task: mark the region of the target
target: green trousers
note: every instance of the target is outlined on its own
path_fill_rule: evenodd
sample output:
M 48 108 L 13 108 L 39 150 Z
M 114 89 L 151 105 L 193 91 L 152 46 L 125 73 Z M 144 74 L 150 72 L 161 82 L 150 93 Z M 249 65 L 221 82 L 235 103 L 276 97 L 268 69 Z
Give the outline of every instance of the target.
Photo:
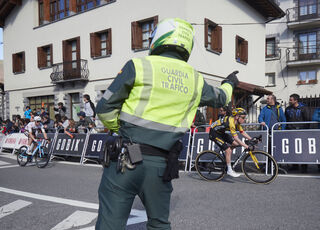
M 173 188 L 171 182 L 165 184 L 162 180 L 162 176 L 166 166 L 166 161 L 164 157 L 143 155 L 143 162 L 137 165 L 137 167 L 133 170 L 126 169 L 124 173 L 116 173 L 116 162 L 111 162 L 110 166 L 104 169 L 98 193 L 99 193 L 99 210 L 98 219 L 96 225 L 96 230 L 121 230 L 126 228 L 126 224 L 130 213 L 135 196 L 138 195 L 145 207 L 148 219 L 147 224 L 147 230 L 161 229 L 166 230 L 171 229 L 169 219 L 170 199 Z

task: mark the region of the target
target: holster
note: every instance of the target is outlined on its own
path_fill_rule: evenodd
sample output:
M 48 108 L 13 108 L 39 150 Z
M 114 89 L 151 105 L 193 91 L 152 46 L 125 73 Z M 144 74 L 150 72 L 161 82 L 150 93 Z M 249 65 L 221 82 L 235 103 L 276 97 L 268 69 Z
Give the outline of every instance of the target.
M 104 146 L 102 159 L 102 163 L 103 167 L 109 167 L 110 161 L 116 161 L 121 150 L 122 143 L 122 139 L 120 136 L 116 136 L 108 135 L 107 138 L 106 142 Z
M 173 146 L 170 150 L 169 152 L 167 166 L 163 175 L 163 181 L 165 182 L 169 182 L 173 179 L 179 178 L 179 161 L 178 159 L 181 152 L 183 148 L 183 145 L 181 140 L 178 140 Z

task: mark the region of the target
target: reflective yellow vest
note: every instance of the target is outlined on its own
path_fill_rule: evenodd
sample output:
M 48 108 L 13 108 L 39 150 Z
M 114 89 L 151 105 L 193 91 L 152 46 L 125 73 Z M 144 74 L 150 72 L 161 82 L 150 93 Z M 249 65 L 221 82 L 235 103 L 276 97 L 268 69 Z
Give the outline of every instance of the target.
M 132 59 L 135 67 L 136 75 L 134 85 L 128 97 L 123 104 L 120 114 L 120 119 L 135 125 L 150 129 L 172 132 L 186 132 L 190 127 L 193 121 L 198 106 L 200 102 L 204 80 L 201 74 L 194 70 L 194 68 L 185 62 L 177 59 L 159 56 L 148 56 L 144 58 Z

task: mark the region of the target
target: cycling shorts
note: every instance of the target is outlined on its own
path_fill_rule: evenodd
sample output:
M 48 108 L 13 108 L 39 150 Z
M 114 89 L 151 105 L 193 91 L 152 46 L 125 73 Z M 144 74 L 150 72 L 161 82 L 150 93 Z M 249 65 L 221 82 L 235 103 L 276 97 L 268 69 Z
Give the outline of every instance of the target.
M 229 148 L 232 144 L 234 140 L 234 139 L 230 134 L 226 133 L 221 133 L 214 131 L 215 130 L 211 128 L 209 134 L 209 139 L 215 142 L 220 148 L 220 149 L 224 151 Z

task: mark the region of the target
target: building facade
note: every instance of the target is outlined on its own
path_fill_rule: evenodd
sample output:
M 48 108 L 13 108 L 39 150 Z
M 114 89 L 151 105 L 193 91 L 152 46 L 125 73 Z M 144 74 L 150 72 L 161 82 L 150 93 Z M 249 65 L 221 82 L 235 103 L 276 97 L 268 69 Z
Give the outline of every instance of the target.
M 266 51 L 266 78 L 265 84 L 277 97 L 282 102 L 287 103 L 291 94 L 296 93 L 305 99 L 302 101 L 311 107 L 320 107 L 320 93 L 319 95 L 320 84 L 318 79 L 320 72 L 320 0 L 278 0 L 283 11 L 286 11 L 286 17 L 273 21 L 273 24 L 267 24 Z
M 54 114 L 53 109 L 59 102 L 63 102 L 67 108 L 67 115 L 77 120 L 76 114 L 82 109 L 83 104 L 82 95 L 88 93 L 95 104 L 125 63 L 131 58 L 148 55 L 149 35 L 159 20 L 170 17 L 177 17 L 182 18 L 192 23 L 195 29 L 195 39 L 194 48 L 189 63 L 202 73 L 210 84 L 219 85 L 221 80 L 234 70 L 239 70 L 239 78 L 243 81 L 258 85 L 264 85 L 265 65 L 264 49 L 265 45 L 265 21 L 283 16 L 282 10 L 270 0 L 250 0 L 236 1 L 204 0 L 200 3 L 191 0 L 163 1 L 148 0 L 136 1 L 110 0 L 35 0 L 29 1 L 13 0 L 8 3 L 0 3 L 0 24 L 4 30 L 4 63 L 5 89 L 9 97 L 9 115 L 22 114 L 26 105 L 30 105 L 32 109 L 46 107 L 52 118 Z M 246 22 L 238 25 L 237 22 Z

